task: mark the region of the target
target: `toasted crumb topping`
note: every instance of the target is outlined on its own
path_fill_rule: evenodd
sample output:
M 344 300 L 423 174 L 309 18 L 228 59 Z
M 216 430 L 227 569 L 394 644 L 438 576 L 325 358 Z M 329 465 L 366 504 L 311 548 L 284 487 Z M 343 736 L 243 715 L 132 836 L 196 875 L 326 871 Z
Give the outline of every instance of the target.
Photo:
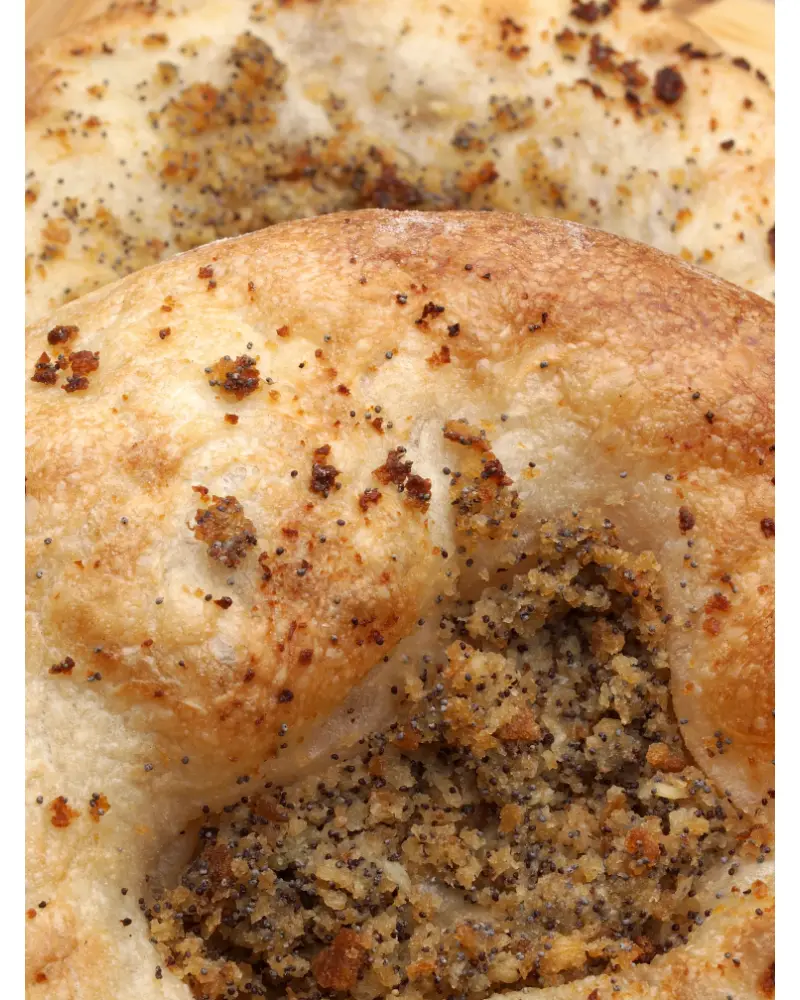
M 245 516 L 242 506 L 233 495 L 223 498 L 215 496 L 208 498 L 208 490 L 203 487 L 196 489 L 209 506 L 196 510 L 194 536 L 207 545 L 210 558 L 217 560 L 227 567 L 236 568 L 242 562 L 250 548 L 258 544 L 253 522 Z
M 67 343 L 79 332 L 79 327 L 72 325 L 59 325 L 54 327 L 48 332 L 47 337 L 48 343 L 53 346 L 57 346 Z
M 67 393 L 73 393 L 79 391 L 84 391 L 89 388 L 90 382 L 84 375 L 75 374 L 68 377 L 62 387 Z
M 66 365 L 66 361 L 60 356 L 55 362 L 51 362 L 50 356 L 46 352 L 42 352 L 38 360 L 34 366 L 34 372 L 32 376 L 31 381 L 49 386 L 57 384 L 58 374 Z
M 331 451 L 330 445 L 326 444 L 315 449 L 311 469 L 309 485 L 310 491 L 321 495 L 326 499 L 330 491 L 338 486 L 336 479 L 341 473 L 331 464 L 327 461 Z
M 400 492 L 405 492 L 408 505 L 423 510 L 427 509 L 431 496 L 431 480 L 411 473 L 413 462 L 404 460 L 406 449 L 400 446 L 389 451 L 386 460 L 383 465 L 373 470 L 373 476 L 384 486 L 394 484 Z
M 362 739 L 353 753 L 290 785 L 267 783 L 214 816 L 205 815 L 194 856 L 174 886 L 149 903 L 150 932 L 170 970 L 188 983 L 196 997 L 376 998 L 482 997 L 502 989 L 555 985 L 644 962 L 684 942 L 704 917 L 692 903 L 704 871 L 722 861 L 734 871 L 743 843 L 759 839 L 746 820 L 691 761 L 672 713 L 655 556 L 622 550 L 609 523 L 585 518 L 543 523 L 524 572 L 451 609 L 440 621 L 443 641 L 413 662 L 408 658 L 405 683 L 392 687 L 397 717 L 385 730 Z M 400 468 L 407 487 L 408 471 L 397 453 L 384 467 L 386 484 Z M 487 452 L 472 448 L 476 461 Z
M 69 355 L 69 361 L 72 371 L 75 376 L 84 376 L 96 371 L 99 367 L 99 352 L 93 352 L 86 350 L 74 352 Z
M 75 819 L 81 814 L 72 808 L 68 803 L 68 799 L 63 796 L 58 796 L 50 802 L 49 807 L 51 814 L 51 824 L 55 827 L 61 829 L 67 828 L 71 823 Z
M 256 360 L 247 355 L 241 355 L 234 360 L 227 356 L 220 359 L 211 369 L 207 369 L 207 374 L 210 374 L 209 385 L 220 388 L 225 392 L 234 395 L 236 399 L 240 400 L 256 391 L 260 383 L 260 373 L 256 365 Z

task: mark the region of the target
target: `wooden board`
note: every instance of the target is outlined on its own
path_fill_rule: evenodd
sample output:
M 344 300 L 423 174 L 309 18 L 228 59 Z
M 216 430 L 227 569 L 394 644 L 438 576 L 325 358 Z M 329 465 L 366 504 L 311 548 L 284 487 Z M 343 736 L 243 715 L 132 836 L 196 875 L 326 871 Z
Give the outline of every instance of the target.
M 767 74 L 771 81 L 774 77 L 774 8 L 772 0 L 664 0 L 670 2 L 710 35 L 725 49 L 733 55 L 742 55 Z M 26 44 L 30 45 L 68 29 L 85 19 L 102 12 L 109 5 L 108 0 L 26 0 Z

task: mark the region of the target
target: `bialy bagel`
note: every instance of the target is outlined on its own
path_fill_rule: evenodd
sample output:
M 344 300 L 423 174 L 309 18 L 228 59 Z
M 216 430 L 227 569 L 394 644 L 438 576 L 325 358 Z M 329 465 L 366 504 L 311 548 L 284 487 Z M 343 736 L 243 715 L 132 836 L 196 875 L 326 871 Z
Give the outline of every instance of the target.
M 27 960 L 29 997 L 50 1000 L 187 1000 L 191 997 L 485 998 L 515 989 L 514 1000 L 761 999 L 773 988 L 774 306 L 662 252 L 575 224 L 499 213 L 400 213 L 372 210 L 288 223 L 188 252 L 91 293 L 28 328 Z
M 774 284 L 774 96 L 764 76 L 662 5 L 635 0 L 608 3 L 555 0 L 461 0 L 456 4 L 398 0 L 183 0 L 126 4 L 29 52 L 27 70 L 27 304 L 29 321 L 104 283 L 185 249 L 285 220 L 357 208 L 498 209 L 573 220 L 647 243 L 701 265 L 739 285 L 771 298 Z

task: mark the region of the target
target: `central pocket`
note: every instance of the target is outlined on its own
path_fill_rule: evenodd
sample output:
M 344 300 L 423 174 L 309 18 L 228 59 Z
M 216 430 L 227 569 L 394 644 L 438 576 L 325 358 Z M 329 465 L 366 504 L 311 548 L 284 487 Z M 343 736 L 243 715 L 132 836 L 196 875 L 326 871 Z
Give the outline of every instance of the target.
M 265 996 L 317 1000 L 321 997 L 483 998 L 503 989 L 562 984 L 594 973 L 624 970 L 685 942 L 703 915 L 696 900 L 709 867 L 736 866 L 736 850 L 749 824 L 691 761 L 672 711 L 664 637 L 670 617 L 658 598 L 658 566 L 652 553 L 622 549 L 609 521 L 588 513 L 548 521 L 506 582 L 490 586 L 448 609 L 439 622 L 440 642 L 406 667 L 405 680 L 391 687 L 396 719 L 381 732 L 364 737 L 346 759 L 332 758 L 298 782 L 254 788 L 201 826 L 195 855 L 175 885 L 150 904 L 151 932 L 170 970 L 188 982 L 197 998 Z

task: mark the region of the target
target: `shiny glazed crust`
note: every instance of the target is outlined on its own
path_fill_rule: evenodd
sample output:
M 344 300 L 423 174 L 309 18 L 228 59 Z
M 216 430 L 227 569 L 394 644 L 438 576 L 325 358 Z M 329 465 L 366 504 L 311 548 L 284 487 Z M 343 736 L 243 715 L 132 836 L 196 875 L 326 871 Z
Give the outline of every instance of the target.
M 456 5 L 378 0 L 259 0 L 189 0 L 125 5 L 29 52 L 27 107 L 27 307 L 30 320 L 102 284 L 182 250 L 283 220 L 357 208 L 498 209 L 570 219 L 659 247 L 768 297 L 773 293 L 773 93 L 762 75 L 664 7 L 642 11 L 641 0 L 621 0 L 617 6 L 561 0 L 462 0 Z
M 513 560 L 541 518 L 575 508 L 598 508 L 617 525 L 624 545 L 652 549 L 661 563 L 675 709 L 694 760 L 769 836 L 773 777 L 773 306 L 661 252 L 573 224 L 494 213 L 397 213 L 370 211 L 290 223 L 192 251 L 94 292 L 27 329 L 27 379 L 42 354 L 74 356 L 54 385 L 28 381 L 27 958 L 31 998 L 189 998 L 188 989 L 157 963 L 137 901 L 146 891 L 145 876 L 181 863 L 181 830 L 231 799 L 241 775 L 292 774 L 332 748 L 345 748 L 384 716 L 386 680 L 403 650 L 437 643 L 434 624 L 420 629 L 436 598 L 467 584 L 467 557 Z M 770 858 L 760 858 L 735 874 L 709 873 L 711 915 L 686 945 L 630 973 L 540 992 L 543 997 L 751 997 L 769 996 L 773 906 Z M 446 421 L 460 418 L 482 427 L 520 495 L 519 535 L 503 549 L 457 549 L 445 468 L 459 447 L 441 433 Z M 431 494 L 382 485 L 373 473 L 399 445 Z M 228 526 L 197 530 L 212 497 L 236 497 L 254 544 Z M 246 394 L 228 374 L 245 353 L 260 373 L 257 388 Z M 68 379 L 91 365 L 87 386 L 64 392 Z M 382 491 L 379 503 L 358 502 L 368 488 Z

